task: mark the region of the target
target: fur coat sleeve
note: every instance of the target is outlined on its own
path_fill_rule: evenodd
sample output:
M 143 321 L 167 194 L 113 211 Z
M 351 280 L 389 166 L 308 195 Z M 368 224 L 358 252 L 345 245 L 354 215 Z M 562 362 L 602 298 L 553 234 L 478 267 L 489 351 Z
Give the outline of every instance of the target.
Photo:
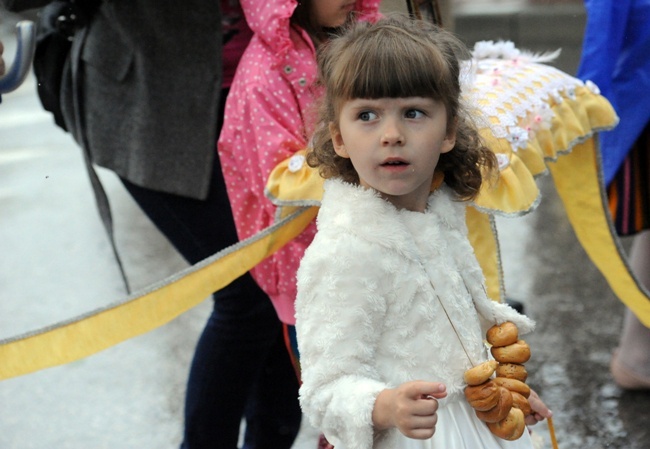
M 383 390 L 392 386 L 381 380 L 374 364 L 374 355 L 377 344 L 377 326 L 381 325 L 386 309 L 386 303 L 382 295 L 381 279 L 387 277 L 381 264 L 369 263 L 373 255 L 360 248 L 353 258 L 349 257 L 350 251 L 344 249 L 353 243 L 344 236 L 331 240 L 320 234 L 305 255 L 306 263 L 302 264 L 298 276 L 298 297 L 296 303 L 296 326 L 301 360 L 303 385 L 300 391 L 301 406 L 315 427 L 320 429 L 335 446 L 350 449 L 365 449 L 373 447 L 373 440 L 387 435 L 375 435 L 372 422 L 372 413 L 376 396 Z M 364 276 L 351 276 L 345 274 L 363 272 Z

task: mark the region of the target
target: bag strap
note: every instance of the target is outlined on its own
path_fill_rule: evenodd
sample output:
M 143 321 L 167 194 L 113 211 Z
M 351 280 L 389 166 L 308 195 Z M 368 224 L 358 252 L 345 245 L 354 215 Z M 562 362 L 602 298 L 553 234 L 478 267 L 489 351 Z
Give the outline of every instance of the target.
M 116 245 L 112 215 L 109 200 L 101 181 L 92 163 L 90 152 L 90 148 L 85 130 L 85 124 L 82 111 L 83 104 L 81 100 L 79 91 L 82 87 L 81 76 L 78 66 L 87 31 L 87 27 L 83 27 L 77 31 L 78 35 L 75 35 L 70 52 L 70 67 L 72 79 L 72 100 L 73 104 L 74 118 L 76 122 L 76 139 L 81 146 L 85 164 L 94 194 L 99 214 L 107 234 L 122 278 L 127 292 L 130 293 L 130 289 L 128 279 Z

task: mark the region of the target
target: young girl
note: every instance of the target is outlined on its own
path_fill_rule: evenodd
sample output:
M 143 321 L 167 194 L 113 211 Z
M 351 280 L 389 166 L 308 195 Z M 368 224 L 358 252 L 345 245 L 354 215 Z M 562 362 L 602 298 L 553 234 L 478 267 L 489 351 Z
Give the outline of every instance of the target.
M 291 157 L 296 152 L 306 148 L 311 127 L 309 112 L 313 107 L 317 92 L 313 85 L 317 75 L 316 48 L 341 26 L 351 20 L 374 20 L 379 14 L 379 0 L 240 0 L 248 23 L 254 34 L 240 61 L 227 100 L 224 123 L 218 146 L 219 155 L 237 232 L 239 238 L 244 239 L 258 233 L 274 223 L 277 209 L 265 195 L 265 185 L 271 171 L 282 161 Z M 301 235 L 250 271 L 257 283 L 270 298 L 281 321 L 290 327 L 294 324 L 295 280 L 299 262 L 315 233 L 315 225 L 311 224 Z M 272 401 L 274 395 L 267 395 Z
M 307 160 L 326 178 L 325 190 L 317 220 L 318 232 L 307 250 L 298 271 L 296 322 L 303 380 L 299 395 L 303 411 L 337 449 L 402 448 L 533 448 L 528 431 L 516 441 L 505 441 L 493 435 L 464 398 L 464 371 L 488 359 L 484 338 L 486 330 L 494 324 L 512 320 L 523 334 L 533 329 L 533 322 L 510 307 L 490 300 L 485 293 L 483 276 L 467 237 L 464 219 L 465 202 L 476 197 L 484 178 L 496 165 L 495 156 L 484 146 L 460 105 L 459 60 L 465 49 L 452 35 L 426 23 L 394 17 L 371 24 L 358 24 L 342 37 L 332 40 L 322 55 L 319 74 L 326 91 L 320 121 L 327 125 L 317 130 Z M 548 409 L 536 403 L 534 407 L 548 416 Z
M 239 238 L 244 239 L 258 233 L 274 223 L 277 209 L 265 195 L 265 186 L 268 176 L 276 165 L 307 146 L 312 125 L 309 112 L 313 107 L 318 92 L 313 86 L 317 74 L 316 47 L 338 28 L 352 19 L 363 20 L 375 20 L 378 16 L 379 0 L 242 0 L 241 5 L 254 35 L 240 62 L 227 100 L 224 124 L 218 146 L 223 172 Z M 311 225 L 301 235 L 254 268 L 251 273 L 259 285 L 270 297 L 281 320 L 288 324 L 294 324 L 295 278 L 300 259 L 315 233 L 315 225 Z

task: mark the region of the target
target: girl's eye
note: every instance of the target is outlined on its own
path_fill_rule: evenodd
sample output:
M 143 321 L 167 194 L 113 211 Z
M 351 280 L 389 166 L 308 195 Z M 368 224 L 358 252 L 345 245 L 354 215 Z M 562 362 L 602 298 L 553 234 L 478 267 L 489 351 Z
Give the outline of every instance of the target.
M 421 111 L 416 109 L 409 109 L 405 114 L 406 118 L 412 119 L 416 119 L 421 117 L 425 114 Z
M 377 116 L 374 112 L 368 111 L 363 111 L 358 116 L 360 120 L 365 121 L 369 121 L 374 119 L 378 117 Z

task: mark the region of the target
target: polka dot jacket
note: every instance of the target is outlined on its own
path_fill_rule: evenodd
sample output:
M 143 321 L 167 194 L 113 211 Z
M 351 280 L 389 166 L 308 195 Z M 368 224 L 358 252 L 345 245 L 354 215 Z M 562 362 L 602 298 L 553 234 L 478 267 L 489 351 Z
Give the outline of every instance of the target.
M 241 5 L 254 35 L 240 62 L 227 100 L 224 125 L 217 145 L 239 239 L 246 239 L 273 224 L 276 208 L 263 194 L 268 175 L 276 165 L 306 147 L 313 124 L 313 105 L 318 92 L 313 86 L 317 75 L 314 45 L 305 31 L 290 25 L 290 18 L 297 5 L 296 0 L 241 0 Z M 296 274 L 300 260 L 316 231 L 313 222 L 301 235 L 254 268 L 251 273 L 259 285 L 271 298 L 282 321 L 294 324 L 294 302 L 296 294 Z M 376 20 L 379 16 L 379 0 L 357 0 L 356 8 L 360 20 Z

